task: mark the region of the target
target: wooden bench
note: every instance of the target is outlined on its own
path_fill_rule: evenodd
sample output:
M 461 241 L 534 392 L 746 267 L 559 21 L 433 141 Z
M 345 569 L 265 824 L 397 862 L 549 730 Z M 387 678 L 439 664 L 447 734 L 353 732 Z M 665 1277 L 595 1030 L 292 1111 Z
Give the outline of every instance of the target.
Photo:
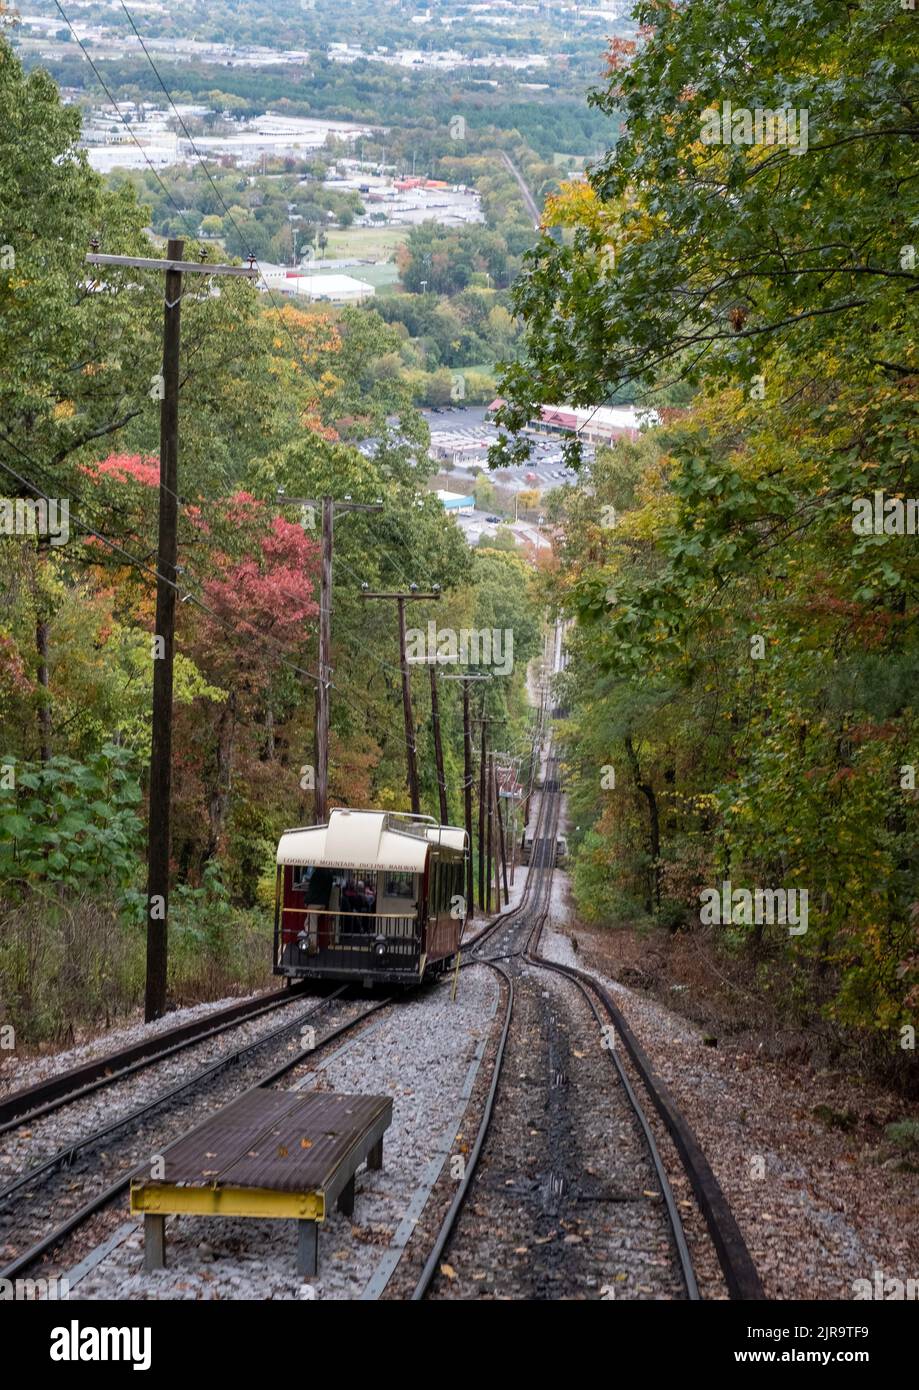
M 135 1179 L 131 1186 L 131 1210 L 144 1215 L 145 1265 L 148 1272 L 165 1266 L 165 1217 L 172 1214 L 293 1219 L 298 1222 L 298 1273 L 309 1277 L 318 1274 L 318 1228 L 335 1201 L 346 1216 L 353 1214 L 356 1170 L 366 1158 L 369 1169 L 382 1168 L 383 1136 L 392 1121 L 392 1098 L 384 1096 L 264 1090 L 258 1088 L 244 1094 L 168 1147 L 162 1157 L 162 1173 L 151 1179 Z

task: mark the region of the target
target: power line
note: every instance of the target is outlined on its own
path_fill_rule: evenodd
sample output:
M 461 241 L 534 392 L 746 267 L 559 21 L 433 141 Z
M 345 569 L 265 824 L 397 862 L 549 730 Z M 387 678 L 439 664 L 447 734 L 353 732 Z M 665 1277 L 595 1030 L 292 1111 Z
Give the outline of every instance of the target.
M 144 159 L 178 216 L 185 221 L 186 228 L 190 227 L 185 215 L 176 203 L 172 195 L 147 155 L 142 145 L 135 135 L 126 116 L 122 115 L 118 104 L 78 35 L 73 25 L 58 0 L 54 0 L 56 7 L 73 35 L 83 54 L 89 63 L 96 77 L 141 153 Z M 194 239 L 198 233 L 190 230 L 190 236 Z
M 198 162 L 216 195 L 220 204 L 240 239 L 241 245 L 245 245 L 246 239 L 198 149 L 191 134 L 146 46 L 134 19 L 123 0 L 121 5 L 156 78 L 184 133 Z M 287 335 L 303 369 L 307 371 L 307 365 L 282 314 L 281 308 L 275 299 L 274 294 L 260 265 L 250 248 L 249 255 L 254 265 L 258 268 L 273 308 L 278 315 L 278 320 Z

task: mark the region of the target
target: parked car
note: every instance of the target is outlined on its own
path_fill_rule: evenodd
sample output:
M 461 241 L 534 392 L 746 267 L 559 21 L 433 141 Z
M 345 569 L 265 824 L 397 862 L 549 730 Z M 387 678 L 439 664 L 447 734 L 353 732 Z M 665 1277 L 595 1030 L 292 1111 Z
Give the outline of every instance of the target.
M 499 516 L 493 514 L 486 516 L 486 521 L 490 523 L 496 523 L 500 524 L 503 519 Z

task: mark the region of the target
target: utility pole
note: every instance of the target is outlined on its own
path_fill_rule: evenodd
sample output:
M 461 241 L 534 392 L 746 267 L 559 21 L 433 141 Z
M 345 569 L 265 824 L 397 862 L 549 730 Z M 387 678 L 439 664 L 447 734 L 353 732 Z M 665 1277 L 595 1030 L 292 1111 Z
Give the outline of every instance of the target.
M 491 886 L 489 881 L 492 847 L 490 839 L 491 833 L 491 795 L 487 775 L 487 724 L 505 724 L 507 719 L 485 715 L 484 696 L 483 692 L 481 727 L 478 837 L 479 865 L 478 879 L 480 908 L 484 911 L 490 911 Z M 486 860 L 489 869 L 486 873 Z
M 511 808 L 511 819 L 510 838 L 511 853 L 510 876 L 510 885 L 514 887 L 515 879 L 515 872 L 517 852 L 517 800 L 516 797 L 512 799 Z
M 332 675 L 331 656 L 332 573 L 334 520 L 336 511 L 379 512 L 384 507 L 381 501 L 371 504 L 353 503 L 348 495 L 343 501 L 338 501 L 326 495 L 320 500 L 287 496 L 282 490 L 276 494 L 277 503 L 308 508 L 311 514 L 321 507 L 322 519 L 322 546 L 320 572 L 319 655 L 319 668 L 316 689 L 314 734 L 315 752 L 314 823 L 322 825 L 328 818 L 328 786 L 330 707 L 329 689 Z
M 255 279 L 258 272 L 251 266 L 208 265 L 202 250 L 200 262 L 183 262 L 184 239 L 168 239 L 166 259 L 99 254 L 96 239 L 85 261 L 90 264 L 165 271 L 165 295 L 162 373 L 157 383 L 160 406 L 160 467 L 151 753 L 149 792 L 145 1022 L 153 1021 L 165 1014 L 167 985 L 169 872 L 171 829 L 172 717 L 178 529 L 179 387 L 181 310 L 183 274 L 225 275 Z
M 475 681 L 492 679 L 488 674 L 467 672 L 460 675 L 442 674 L 442 679 L 460 680 L 462 688 L 464 763 L 464 821 L 469 850 L 466 869 L 466 921 L 474 916 L 474 885 L 472 849 L 473 841 L 472 791 L 473 785 L 473 753 L 470 711 L 470 685 Z
M 413 815 L 420 815 L 420 804 L 414 724 L 411 703 L 410 676 L 406 648 L 405 603 L 409 601 L 427 600 L 440 600 L 440 586 L 434 586 L 430 592 L 420 592 L 417 585 L 411 584 L 408 592 L 371 592 L 368 587 L 362 586 L 362 598 L 392 600 L 397 601 L 399 633 L 400 661 L 407 764 L 407 782 Z
M 487 861 L 486 880 L 486 915 L 491 915 L 492 893 L 492 866 L 494 855 L 494 831 L 492 810 L 493 806 L 493 796 L 491 757 L 488 753 L 485 774 L 486 804 L 486 857 Z M 500 899 L 497 906 L 500 908 Z
M 495 856 L 496 903 L 499 911 L 501 910 L 501 876 L 502 869 L 504 876 L 504 886 L 505 906 L 509 901 L 509 896 L 507 891 L 506 868 L 504 861 L 504 840 L 497 775 L 497 756 L 493 753 L 492 760 L 492 770 L 496 845 Z
M 439 798 L 441 825 L 447 825 L 449 820 L 440 718 L 436 674 L 436 664 L 432 661 L 429 666 L 430 678 L 431 702 L 436 774 Z
M 501 810 L 501 802 L 500 791 L 497 781 L 497 765 L 493 761 L 493 774 L 495 781 L 495 790 L 496 812 L 501 864 L 505 899 L 505 905 L 509 905 L 509 896 L 505 836 L 504 825 Z
M 484 692 L 483 693 L 481 726 L 480 772 L 478 806 L 478 889 L 480 910 L 485 912 L 485 864 L 484 841 L 486 766 L 486 724 Z
M 534 733 L 529 752 L 528 783 L 523 815 L 524 831 L 529 823 L 531 798 L 533 790 L 538 760 L 537 751 L 537 744 L 539 736 L 539 725 L 537 724 Z

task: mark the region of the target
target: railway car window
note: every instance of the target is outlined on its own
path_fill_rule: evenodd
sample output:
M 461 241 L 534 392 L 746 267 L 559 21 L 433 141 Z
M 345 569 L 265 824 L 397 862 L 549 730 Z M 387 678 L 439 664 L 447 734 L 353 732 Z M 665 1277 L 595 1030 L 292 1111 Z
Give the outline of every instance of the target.
M 415 897 L 415 874 L 407 873 L 388 873 L 384 876 L 385 886 L 385 896 L 390 897 L 404 898 L 410 900 Z

